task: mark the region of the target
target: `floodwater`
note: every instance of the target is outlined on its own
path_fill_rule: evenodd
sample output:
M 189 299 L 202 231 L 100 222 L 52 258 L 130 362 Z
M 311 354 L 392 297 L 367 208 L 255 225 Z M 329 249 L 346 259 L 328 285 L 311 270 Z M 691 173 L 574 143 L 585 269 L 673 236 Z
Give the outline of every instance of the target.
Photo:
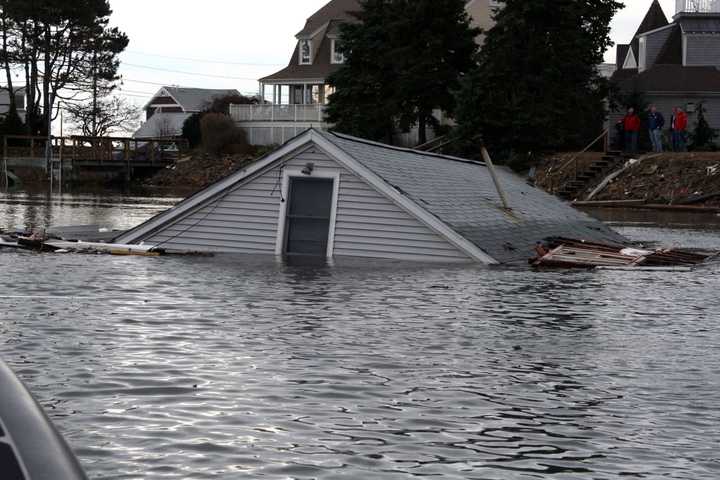
M 5 283 L 0 299 L 0 354 L 28 385 L 71 444 L 92 479 L 467 479 L 716 479 L 720 477 L 720 267 L 714 265 L 691 273 L 621 272 L 530 272 L 526 270 L 381 262 L 340 262 L 335 266 L 284 265 L 258 257 L 158 258 L 64 255 L 0 252 Z M 86 222 L 90 218 L 116 218 L 120 225 L 148 214 L 155 199 L 86 200 L 45 208 L 33 202 L 36 218 Z M 632 238 L 697 246 L 720 246 L 720 231 L 699 229 L 680 230 L 639 225 L 620 229 Z M 7 202 L 0 201 L 1 219 L 7 224 Z M 14 223 L 24 221 L 17 203 Z

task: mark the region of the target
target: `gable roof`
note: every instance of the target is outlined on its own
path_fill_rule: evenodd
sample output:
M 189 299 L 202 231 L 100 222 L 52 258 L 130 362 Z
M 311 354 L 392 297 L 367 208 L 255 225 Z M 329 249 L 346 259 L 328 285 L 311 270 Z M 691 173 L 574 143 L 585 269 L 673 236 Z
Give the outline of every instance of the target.
M 639 57 L 639 35 L 668 26 L 670 23 L 661 6 L 658 0 L 654 0 L 645 16 L 640 24 L 629 45 L 630 52 L 625 53 L 623 57 L 623 63 L 619 67 L 634 68 L 637 66 L 637 60 Z M 635 67 L 631 66 L 625 66 L 629 56 L 631 51 L 636 63 Z M 620 49 L 621 45 L 617 47 Z
M 298 61 L 299 47 L 297 44 L 288 66 L 277 72 L 261 79 L 260 82 L 283 81 L 299 81 L 308 80 L 323 81 L 342 66 L 341 64 L 331 64 L 331 39 L 324 37 L 314 56 L 312 65 L 300 65 Z
M 330 21 L 337 20 L 349 21 L 354 19 L 350 12 L 359 11 L 361 7 L 359 0 L 332 0 L 307 19 L 305 26 L 297 35 L 297 37 L 306 37 L 311 35 L 317 31 Z
M 635 38 L 644 33 L 658 29 L 668 25 L 670 23 L 661 6 L 658 0 L 654 0 L 634 36 Z
M 334 133 L 322 132 L 311 129 L 287 143 L 278 150 L 185 200 L 172 209 L 120 236 L 116 241 L 126 243 L 136 242 L 220 197 L 224 192 L 267 171 L 286 160 L 291 153 L 311 143 L 323 150 L 340 164 L 368 183 L 473 258 L 487 263 L 498 262 L 502 263 L 525 262 L 531 255 L 535 243 L 548 237 L 561 236 L 595 241 L 624 242 L 623 238 L 600 222 L 562 202 L 555 197 L 527 184 L 522 178 L 503 168 L 497 172 L 513 210 L 509 212 L 503 209 L 487 166 L 483 163 L 384 145 Z
M 235 89 L 209 89 L 180 87 L 164 86 L 155 94 L 144 108 L 151 104 L 153 99 L 159 96 L 164 90 L 182 107 L 185 112 L 195 113 L 200 112 L 210 103 L 217 98 L 232 95 L 241 95 L 239 91 Z

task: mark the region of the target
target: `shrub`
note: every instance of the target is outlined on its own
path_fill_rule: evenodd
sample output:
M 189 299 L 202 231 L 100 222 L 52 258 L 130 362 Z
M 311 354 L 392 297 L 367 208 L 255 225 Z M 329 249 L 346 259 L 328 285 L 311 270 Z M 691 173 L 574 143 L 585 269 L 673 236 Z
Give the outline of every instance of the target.
M 707 113 L 703 103 L 701 101 L 697 106 L 697 120 L 694 131 L 691 135 L 691 149 L 695 151 L 714 151 L 717 147 L 715 140 L 718 136 L 718 131 L 712 128 L 707 121 L 705 114 Z
M 203 115 L 200 121 L 200 125 L 202 140 L 202 144 L 207 153 L 214 155 L 245 153 L 249 151 L 249 146 L 247 142 L 245 132 L 237 126 L 231 118 L 226 115 L 218 113 L 208 113 Z
M 187 140 L 191 148 L 195 148 L 201 145 L 202 141 L 201 120 L 204 114 L 200 113 L 195 113 L 188 117 L 183 124 L 182 133 L 182 137 Z

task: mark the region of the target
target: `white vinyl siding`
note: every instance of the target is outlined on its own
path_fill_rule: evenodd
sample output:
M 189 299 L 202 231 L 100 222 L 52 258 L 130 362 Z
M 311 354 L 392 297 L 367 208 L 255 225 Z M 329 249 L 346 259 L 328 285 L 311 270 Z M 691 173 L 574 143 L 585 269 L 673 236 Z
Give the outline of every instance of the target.
M 339 165 L 315 146 L 297 155 L 284 165 L 286 169 L 301 169 L 309 162 L 314 163 L 314 172 L 339 173 L 340 178 L 334 242 L 334 256 L 361 257 L 421 261 L 470 262 L 470 258 L 428 227 L 395 204 L 364 181 Z M 158 244 L 169 249 L 245 253 L 274 254 L 278 228 L 282 171 L 277 167 L 254 179 L 236 187 L 225 196 L 143 240 L 148 244 Z

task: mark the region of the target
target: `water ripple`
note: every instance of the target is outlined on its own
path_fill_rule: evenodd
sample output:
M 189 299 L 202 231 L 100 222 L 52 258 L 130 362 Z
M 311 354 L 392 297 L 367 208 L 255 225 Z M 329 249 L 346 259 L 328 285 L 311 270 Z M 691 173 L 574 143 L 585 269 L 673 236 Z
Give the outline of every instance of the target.
M 402 479 L 425 477 L 455 479 L 622 478 L 716 479 L 720 474 L 720 389 L 718 268 L 675 274 L 608 272 L 532 273 L 522 270 L 410 265 L 390 262 L 317 268 L 278 265 L 271 259 L 237 257 L 158 259 L 0 253 L 7 283 L 0 299 L 0 353 L 28 384 L 75 449 L 92 479 L 208 478 L 327 479 L 345 478 Z

